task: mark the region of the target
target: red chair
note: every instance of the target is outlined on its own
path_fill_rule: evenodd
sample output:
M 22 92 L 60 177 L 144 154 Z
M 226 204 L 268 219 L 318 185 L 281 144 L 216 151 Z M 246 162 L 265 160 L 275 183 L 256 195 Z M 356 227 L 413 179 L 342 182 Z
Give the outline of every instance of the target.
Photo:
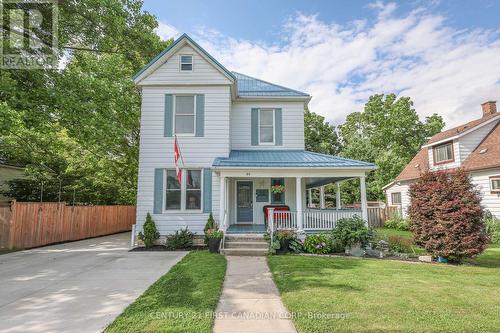
M 274 208 L 274 212 L 273 217 L 275 222 L 278 219 L 282 218 L 284 214 L 280 214 L 279 211 L 290 211 L 290 210 L 289 206 L 285 205 L 267 205 L 263 207 L 263 211 L 265 216 L 265 224 L 267 227 L 268 223 L 268 216 L 269 216 L 268 212 L 270 208 Z

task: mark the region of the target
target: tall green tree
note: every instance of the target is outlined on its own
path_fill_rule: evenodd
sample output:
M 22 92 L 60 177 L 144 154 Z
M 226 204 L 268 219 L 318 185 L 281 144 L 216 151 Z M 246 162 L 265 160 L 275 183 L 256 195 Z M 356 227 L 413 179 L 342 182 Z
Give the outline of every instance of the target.
M 370 200 L 383 199 L 382 187 L 394 179 L 416 154 L 429 137 L 441 131 L 444 126 L 444 122 L 440 115 L 435 114 L 421 121 L 413 106 L 413 103 L 409 97 L 403 97 L 397 98 L 395 94 L 378 94 L 370 97 L 362 112 L 355 112 L 348 115 L 345 123 L 339 126 L 339 131 L 342 144 L 341 156 L 375 163 L 378 169 L 370 174 L 367 180 L 367 192 Z M 345 201 L 351 202 L 359 199 L 359 187 L 357 182 L 350 182 L 345 184 L 343 193 Z
M 304 113 L 304 130 L 305 146 L 306 150 L 314 152 L 334 155 L 338 154 L 340 146 L 337 133 L 334 126 L 329 124 L 324 117 L 308 110 L 307 108 Z
M 134 87 L 131 76 L 172 41 L 162 42 L 153 30 L 159 25 L 156 18 L 142 9 L 143 2 L 135 0 L 71 0 L 59 2 L 59 69 L 48 68 L 37 70 L 1 70 L 0 78 L 0 159 L 15 164 L 26 165 L 28 179 L 13 183 L 9 194 L 22 200 L 39 200 L 43 186 L 45 200 L 57 200 L 61 191 L 63 200 L 73 200 L 97 203 L 134 203 L 137 179 L 138 142 L 140 106 L 140 91 Z

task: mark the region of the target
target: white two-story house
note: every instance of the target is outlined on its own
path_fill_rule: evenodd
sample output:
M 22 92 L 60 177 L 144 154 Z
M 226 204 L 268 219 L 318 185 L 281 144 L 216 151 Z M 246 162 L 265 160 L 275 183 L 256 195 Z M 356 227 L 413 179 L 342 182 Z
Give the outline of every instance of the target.
M 299 230 L 315 230 L 332 228 L 337 218 L 358 214 L 367 219 L 365 175 L 375 168 L 374 164 L 304 151 L 304 108 L 311 99 L 310 95 L 228 70 L 187 35 L 183 35 L 134 76 L 134 80 L 142 93 L 140 148 L 137 202 L 137 232 L 141 230 L 147 213 L 151 214 L 161 234 L 167 235 L 185 227 L 200 235 L 211 212 L 220 227 L 228 233 L 262 233 L 268 228 L 264 207 L 289 209 L 276 224 Z M 353 178 L 360 178 L 362 208 L 358 211 L 341 209 L 321 212 L 306 209 L 306 190 Z M 174 141 L 176 137 L 181 153 L 179 163 L 182 173 L 179 183 L 174 162 Z
M 495 217 L 500 218 L 500 113 L 496 111 L 496 101 L 489 101 L 482 104 L 483 117 L 460 126 L 444 131 L 433 136 L 395 179 L 384 187 L 388 205 L 401 207 L 405 217 L 410 203 L 409 186 L 418 179 L 422 173 L 429 171 L 463 168 L 469 172 L 472 182 L 480 192 L 482 199 L 481 203 L 484 209 L 489 210 Z

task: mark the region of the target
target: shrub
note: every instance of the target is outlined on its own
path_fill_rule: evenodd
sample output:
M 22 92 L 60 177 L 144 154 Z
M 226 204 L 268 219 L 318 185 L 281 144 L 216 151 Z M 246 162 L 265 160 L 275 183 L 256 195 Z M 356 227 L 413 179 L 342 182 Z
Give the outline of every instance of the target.
M 393 235 L 388 237 L 389 250 L 393 252 L 400 253 L 409 253 L 413 252 L 412 249 L 412 243 L 411 239 L 396 235 Z
M 156 227 L 155 223 L 150 214 L 151 213 L 147 213 L 146 219 L 144 224 L 143 227 L 143 231 L 139 232 L 138 238 L 143 242 L 146 248 L 150 248 L 154 245 L 155 241 L 159 239 L 160 235 Z
M 304 243 L 304 250 L 309 253 L 320 254 L 326 254 L 330 252 L 331 250 L 330 243 L 331 245 L 330 239 L 324 234 L 315 234 L 311 235 L 308 235 L 305 240 Z
M 491 244 L 492 243 L 500 243 L 500 220 L 494 217 L 489 211 L 485 211 L 483 217 L 483 221 L 485 224 L 486 230 L 490 237 Z
M 290 240 L 296 238 L 294 231 L 290 230 L 282 229 L 278 230 L 277 230 L 275 235 L 278 241 L 285 240 Z
M 288 241 L 288 249 L 295 253 L 300 253 L 304 252 L 303 245 L 301 241 L 297 237 L 294 231 L 290 230 L 280 229 L 275 232 L 273 236 L 273 240 L 270 239 L 270 236 L 267 232 L 264 237 L 269 243 L 269 254 L 276 254 L 277 250 L 280 250 L 283 245 Z
M 220 230 L 213 229 L 209 229 L 205 234 L 206 238 L 211 239 L 222 239 L 224 235 L 224 232 Z
M 400 214 L 394 214 L 391 218 L 386 221 L 385 220 L 384 226 L 387 228 L 406 231 L 407 230 L 409 230 L 408 221 L 400 216 Z
M 181 249 L 187 249 L 192 247 L 193 246 L 193 242 L 194 234 L 186 228 L 177 231 L 172 235 L 167 236 L 166 244 L 167 248 L 172 250 Z
M 217 228 L 214 218 L 212 213 L 210 213 L 206 224 L 204 228 L 204 235 L 205 233 L 204 241 L 206 245 L 208 242 L 207 232 L 210 230 L 216 230 Z
M 350 218 L 345 218 L 338 220 L 335 228 L 331 231 L 331 235 L 334 240 L 338 241 L 343 248 L 348 248 L 358 243 L 364 246 L 371 240 L 372 234 L 370 230 L 366 227 L 364 222 L 359 216 L 355 215 L 354 217 Z
M 486 247 L 489 240 L 482 218 L 483 214 L 480 204 L 480 195 L 471 183 L 469 178 L 464 170 L 460 170 L 450 172 L 440 171 L 425 174 L 417 181 L 410 186 L 411 205 L 409 209 L 410 221 L 410 228 L 413 232 L 415 243 L 433 255 L 442 256 L 451 260 L 459 261 L 463 258 L 471 257 L 480 254 Z

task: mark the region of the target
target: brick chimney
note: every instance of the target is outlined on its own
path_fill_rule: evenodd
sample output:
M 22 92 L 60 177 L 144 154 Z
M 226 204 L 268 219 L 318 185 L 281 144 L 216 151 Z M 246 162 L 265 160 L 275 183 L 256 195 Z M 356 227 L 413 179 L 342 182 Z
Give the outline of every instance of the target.
M 483 113 L 483 117 L 493 114 L 497 112 L 496 103 L 496 101 L 488 101 L 486 102 L 481 104 Z

